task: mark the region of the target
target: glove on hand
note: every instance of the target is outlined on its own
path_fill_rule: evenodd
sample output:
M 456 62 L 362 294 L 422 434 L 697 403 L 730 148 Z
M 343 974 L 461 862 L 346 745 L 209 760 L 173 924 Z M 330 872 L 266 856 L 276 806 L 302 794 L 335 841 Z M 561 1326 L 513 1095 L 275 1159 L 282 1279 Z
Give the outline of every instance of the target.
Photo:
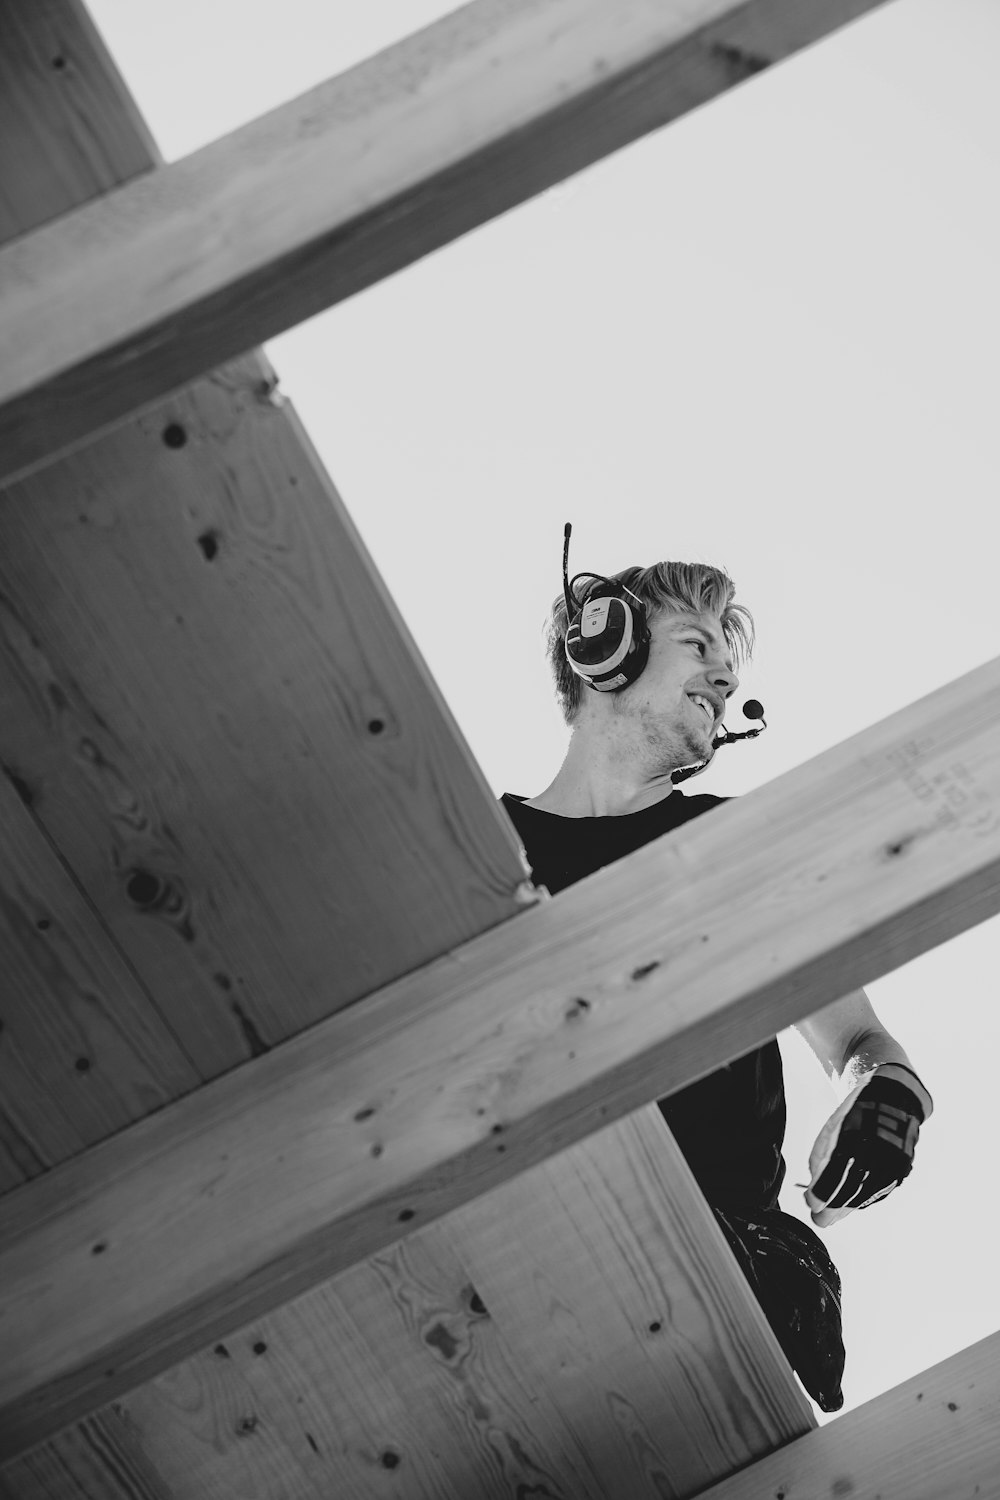
M 832 1116 L 818 1138 L 809 1159 L 811 1180 L 804 1197 L 814 1222 L 821 1227 L 831 1225 L 855 1209 L 864 1208 L 886 1196 L 910 1174 L 920 1126 L 926 1113 L 922 1098 L 911 1088 L 894 1078 L 876 1075 L 856 1088 Z M 918 1078 L 915 1083 L 926 1094 Z

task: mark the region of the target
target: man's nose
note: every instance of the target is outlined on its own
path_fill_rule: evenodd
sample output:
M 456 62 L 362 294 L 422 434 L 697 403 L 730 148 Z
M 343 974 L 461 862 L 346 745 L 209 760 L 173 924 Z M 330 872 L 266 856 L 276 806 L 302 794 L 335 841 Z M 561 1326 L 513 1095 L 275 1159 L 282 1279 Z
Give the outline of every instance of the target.
M 739 679 L 736 673 L 723 664 L 719 663 L 713 666 L 709 672 L 709 679 L 713 687 L 717 688 L 727 699 L 734 694 L 739 684 Z

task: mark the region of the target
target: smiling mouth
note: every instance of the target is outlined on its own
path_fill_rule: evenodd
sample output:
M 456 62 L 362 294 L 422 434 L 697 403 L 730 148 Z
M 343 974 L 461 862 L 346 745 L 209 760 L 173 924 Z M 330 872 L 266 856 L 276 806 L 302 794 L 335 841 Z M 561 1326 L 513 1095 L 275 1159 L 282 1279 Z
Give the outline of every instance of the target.
M 703 712 L 709 724 L 714 725 L 716 717 L 715 709 L 708 699 L 699 694 L 689 696 L 693 704 Z

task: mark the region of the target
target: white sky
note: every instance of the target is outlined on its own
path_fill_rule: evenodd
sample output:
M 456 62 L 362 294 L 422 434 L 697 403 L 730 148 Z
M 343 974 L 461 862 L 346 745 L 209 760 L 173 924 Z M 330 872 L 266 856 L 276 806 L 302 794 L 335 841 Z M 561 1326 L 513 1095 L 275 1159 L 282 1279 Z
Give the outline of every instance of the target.
M 757 619 L 760 647 L 743 689 L 764 701 L 770 728 L 760 740 L 729 749 L 690 789 L 742 794 L 1000 652 L 995 597 L 996 515 L 1000 116 L 1000 7 L 990 0 L 895 0 L 879 12 L 268 346 L 279 373 L 494 789 L 534 795 L 551 779 L 566 743 L 540 657 L 540 621 L 560 585 L 562 523 L 573 520 L 572 567 L 608 571 L 669 556 L 727 567 Z M 995 920 L 868 987 L 877 1011 L 907 1049 L 937 1101 L 910 1180 L 895 1196 L 827 1232 L 845 1289 L 846 1410 L 1000 1327 L 994 1174 L 999 928 Z M 91 9 L 168 159 L 176 159 L 451 9 L 431 0 L 174 0 L 169 7 L 91 0 Z M 835 1102 L 814 1059 L 794 1035 L 783 1039 L 789 1096 L 788 1181 L 804 1180 L 810 1145 Z M 803 1213 L 793 1189 L 782 1206 Z

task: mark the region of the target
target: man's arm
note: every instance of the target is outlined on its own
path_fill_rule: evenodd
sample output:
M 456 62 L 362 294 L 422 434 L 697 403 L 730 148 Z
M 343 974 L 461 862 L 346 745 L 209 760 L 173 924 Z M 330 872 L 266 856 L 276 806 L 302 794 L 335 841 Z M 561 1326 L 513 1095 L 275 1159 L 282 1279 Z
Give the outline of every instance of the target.
M 923 1106 L 925 1119 L 929 1118 L 933 1110 L 933 1102 L 903 1048 L 883 1026 L 863 989 L 859 989 L 797 1023 L 796 1028 L 808 1044 L 841 1097 L 845 1097 L 870 1078 L 878 1067 L 881 1076 L 893 1077 L 916 1092 Z
M 818 1137 L 809 1160 L 811 1180 L 804 1196 L 814 1222 L 826 1227 L 854 1210 L 883 1198 L 909 1174 L 920 1124 L 933 1113 L 933 1101 L 902 1047 L 883 1026 L 863 990 L 855 991 L 796 1025 L 843 1099 Z

